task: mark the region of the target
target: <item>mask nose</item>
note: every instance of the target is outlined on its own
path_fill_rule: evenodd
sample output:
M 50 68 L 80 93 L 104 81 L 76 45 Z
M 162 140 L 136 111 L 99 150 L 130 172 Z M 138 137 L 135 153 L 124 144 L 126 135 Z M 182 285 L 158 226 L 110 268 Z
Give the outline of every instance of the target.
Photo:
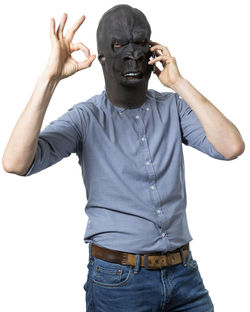
M 130 43 L 128 49 L 123 59 L 125 61 L 135 61 L 142 62 L 145 56 L 142 50 L 137 47 L 136 47 L 131 44 Z
M 141 62 L 142 60 L 143 62 L 144 56 L 143 55 L 135 56 L 131 55 L 129 56 L 125 56 L 124 59 L 125 63 L 127 61 L 132 61 L 130 60 L 135 61 Z

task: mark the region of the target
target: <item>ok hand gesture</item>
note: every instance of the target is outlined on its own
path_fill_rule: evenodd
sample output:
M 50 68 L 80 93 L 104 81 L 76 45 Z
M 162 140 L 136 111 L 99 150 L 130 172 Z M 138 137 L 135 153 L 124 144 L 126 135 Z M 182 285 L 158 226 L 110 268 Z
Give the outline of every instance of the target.
M 90 51 L 82 42 L 76 43 L 72 43 L 73 36 L 85 19 L 83 14 L 67 32 L 65 36 L 63 34 L 64 27 L 67 19 L 67 15 L 65 12 L 62 17 L 59 25 L 55 33 L 55 22 L 54 18 L 51 18 L 50 29 L 50 35 L 52 46 L 52 51 L 47 64 L 46 71 L 52 79 L 60 80 L 65 78 L 71 75 L 80 70 L 90 67 L 96 56 L 97 55 L 90 55 Z M 74 52 L 79 50 L 83 51 L 87 59 L 81 62 L 77 62 L 70 54 Z

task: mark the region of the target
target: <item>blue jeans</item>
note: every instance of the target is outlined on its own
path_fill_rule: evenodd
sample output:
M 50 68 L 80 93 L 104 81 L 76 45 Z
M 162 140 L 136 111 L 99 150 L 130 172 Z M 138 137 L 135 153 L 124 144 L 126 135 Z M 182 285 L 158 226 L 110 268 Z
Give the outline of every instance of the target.
M 127 312 L 178 312 L 182 311 L 197 312 L 214 312 L 214 307 L 208 292 L 204 286 L 203 281 L 198 268 L 197 261 L 193 259 L 191 251 L 189 249 L 189 256 L 186 262 L 182 248 L 181 252 L 183 263 L 159 269 L 146 269 L 140 266 L 140 258 L 139 253 L 136 257 L 136 266 L 124 265 L 109 262 L 96 258 L 91 255 L 91 243 L 89 243 L 88 277 L 83 289 L 86 291 L 86 312 L 118 312 L 122 311 Z

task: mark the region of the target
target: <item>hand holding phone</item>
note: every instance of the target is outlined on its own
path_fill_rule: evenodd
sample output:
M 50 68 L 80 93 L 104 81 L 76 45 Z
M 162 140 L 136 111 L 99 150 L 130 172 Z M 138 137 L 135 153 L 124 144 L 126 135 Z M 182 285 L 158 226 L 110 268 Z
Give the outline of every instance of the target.
M 155 50 L 154 52 L 153 50 L 151 53 L 152 54 L 150 58 L 151 61 L 153 59 L 156 58 Z M 156 67 L 155 63 L 151 66 L 153 66 L 152 70 L 155 75 L 156 73 Z M 149 48 L 153 47 L 151 45 L 150 44 Z

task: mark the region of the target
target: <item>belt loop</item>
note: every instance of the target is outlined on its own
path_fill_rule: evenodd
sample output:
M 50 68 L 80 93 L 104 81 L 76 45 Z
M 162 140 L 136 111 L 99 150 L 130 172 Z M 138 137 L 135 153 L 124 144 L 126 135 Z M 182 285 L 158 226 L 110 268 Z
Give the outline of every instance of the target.
M 186 266 L 187 266 L 186 260 L 185 257 L 184 252 L 182 247 L 179 248 L 182 259 L 183 265 Z
M 92 255 L 91 250 L 92 250 L 93 240 L 90 240 L 89 245 L 89 262 L 90 260 L 90 259 Z
M 140 266 L 140 254 L 136 254 L 136 264 L 134 268 L 134 274 L 137 274 L 139 272 Z

